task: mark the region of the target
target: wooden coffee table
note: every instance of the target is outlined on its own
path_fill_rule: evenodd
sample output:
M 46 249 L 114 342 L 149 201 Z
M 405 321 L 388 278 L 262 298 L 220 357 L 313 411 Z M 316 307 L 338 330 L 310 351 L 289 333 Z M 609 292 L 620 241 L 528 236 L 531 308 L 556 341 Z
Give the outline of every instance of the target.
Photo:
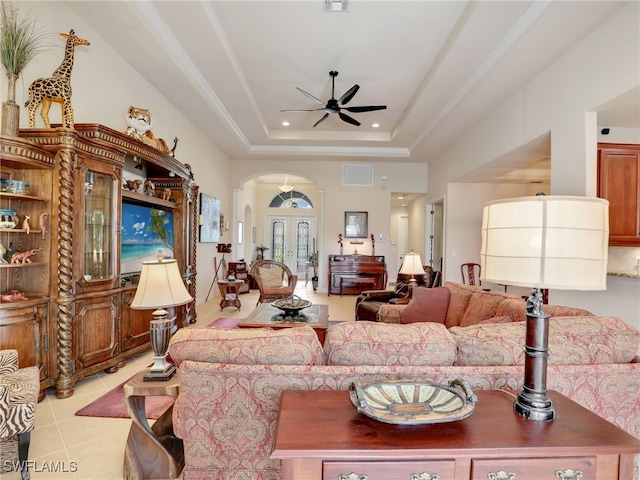
M 328 316 L 328 305 L 312 305 L 300 311 L 310 319 L 306 322 L 292 322 L 282 321 L 274 318 L 283 312 L 269 303 L 263 303 L 256 308 L 247 318 L 237 325 L 241 328 L 269 328 L 278 329 L 296 327 L 308 325 L 312 327 L 316 333 L 320 342 L 323 343 L 326 331 L 329 325 Z

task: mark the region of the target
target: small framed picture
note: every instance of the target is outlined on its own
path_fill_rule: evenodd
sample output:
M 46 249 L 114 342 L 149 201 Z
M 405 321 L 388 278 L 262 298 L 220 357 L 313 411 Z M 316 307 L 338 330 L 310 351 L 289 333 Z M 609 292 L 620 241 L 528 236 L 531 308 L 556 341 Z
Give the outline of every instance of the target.
M 364 238 L 368 237 L 368 212 L 345 211 L 345 238 Z

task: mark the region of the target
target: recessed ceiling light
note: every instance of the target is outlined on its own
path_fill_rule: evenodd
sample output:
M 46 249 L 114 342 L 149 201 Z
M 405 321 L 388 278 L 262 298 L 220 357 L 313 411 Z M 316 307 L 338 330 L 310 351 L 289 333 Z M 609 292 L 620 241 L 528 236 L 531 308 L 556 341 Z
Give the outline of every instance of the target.
M 282 126 L 289 126 L 290 124 L 289 122 L 285 121 L 283 123 L 282 121 Z
M 373 128 L 379 128 L 380 126 L 380 124 L 376 123 L 375 123 L 371 125 Z
M 323 12 L 344 12 L 348 11 L 348 0 L 323 0 Z

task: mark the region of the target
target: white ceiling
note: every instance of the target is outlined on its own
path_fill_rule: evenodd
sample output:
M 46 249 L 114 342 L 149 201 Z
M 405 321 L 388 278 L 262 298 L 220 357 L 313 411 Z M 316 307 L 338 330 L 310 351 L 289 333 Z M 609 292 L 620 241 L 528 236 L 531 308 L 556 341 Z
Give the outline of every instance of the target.
M 625 4 L 613 1 L 382 1 L 350 0 L 348 13 L 323 13 L 323 0 L 263 1 L 164 1 L 68 1 L 68 6 L 84 18 L 121 55 L 233 159 L 289 159 L 293 161 L 337 160 L 428 162 L 474 124 Z M 357 82 L 361 88 L 348 106 L 387 104 L 387 110 L 349 114 L 363 124 L 357 128 L 332 115 L 316 129 L 311 127 L 324 113 L 282 113 L 280 109 L 307 109 L 321 107 L 295 89 L 299 87 L 325 101 L 331 96 L 330 70 L 337 70 L 336 99 Z M 603 117 L 620 126 L 639 126 L 638 114 L 629 99 L 603 107 Z M 539 158 L 505 162 L 509 166 L 488 176 L 496 178 L 544 159 L 549 153 L 540 153 Z

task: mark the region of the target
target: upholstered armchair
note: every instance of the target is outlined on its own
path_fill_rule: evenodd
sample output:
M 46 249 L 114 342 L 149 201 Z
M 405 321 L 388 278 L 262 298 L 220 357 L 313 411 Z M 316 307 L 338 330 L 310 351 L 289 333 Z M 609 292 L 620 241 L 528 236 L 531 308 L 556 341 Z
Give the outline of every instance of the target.
M 404 304 L 409 303 L 410 295 L 409 282 L 412 276 L 398 273 L 394 290 L 371 290 L 362 292 L 356 300 L 355 313 L 355 320 L 377 321 L 377 314 L 381 304 L 387 303 L 398 304 Z M 425 286 L 431 288 L 441 285 L 441 272 L 435 271 L 429 266 L 424 266 L 425 274 L 421 276 L 414 276 L 417 282 L 417 286 Z
M 28 480 L 30 477 L 27 460 L 30 441 L 30 432 L 34 428 L 35 414 L 39 390 L 39 369 L 35 366 L 18 369 L 18 352 L 14 350 L 0 350 L 0 456 L 3 461 L 0 469 L 4 469 L 8 465 L 15 467 L 18 460 L 23 480 Z
M 259 260 L 252 263 L 250 274 L 257 284 L 260 294 L 257 304 L 264 303 L 269 303 L 279 299 L 290 297 L 294 294 L 297 278 L 285 264 L 272 260 Z

